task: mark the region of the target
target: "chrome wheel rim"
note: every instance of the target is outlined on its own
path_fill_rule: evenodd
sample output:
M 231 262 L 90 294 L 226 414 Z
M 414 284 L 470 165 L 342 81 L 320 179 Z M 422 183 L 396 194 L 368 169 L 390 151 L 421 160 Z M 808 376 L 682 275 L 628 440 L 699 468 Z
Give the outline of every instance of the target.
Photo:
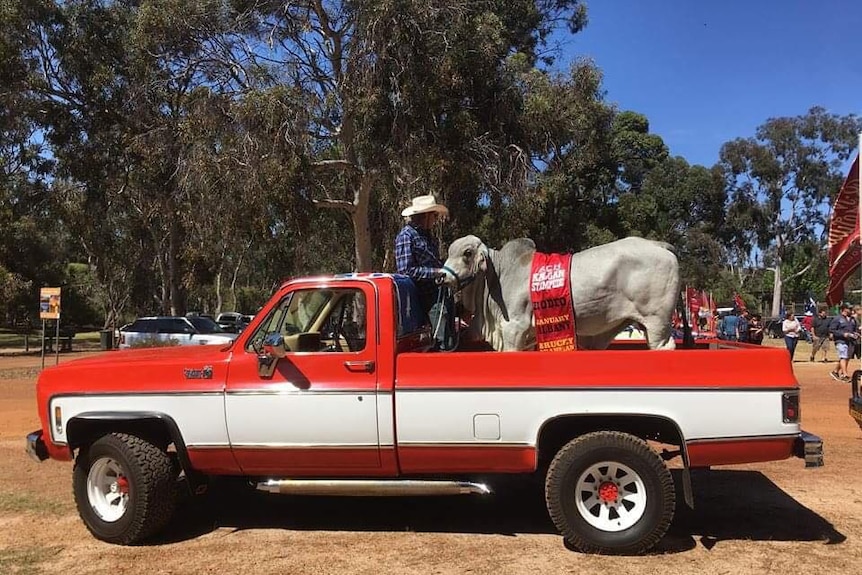
M 126 511 L 129 501 L 129 482 L 121 465 L 115 460 L 106 457 L 99 459 L 92 464 L 87 479 L 87 494 L 90 505 L 100 519 L 106 522 L 114 522 L 122 518 Z
M 575 486 L 575 498 L 576 508 L 581 517 L 591 526 L 602 531 L 611 532 L 619 532 L 634 526 L 642 517 L 646 509 L 647 496 L 644 481 L 632 468 L 619 462 L 603 461 L 592 465 L 581 474 Z

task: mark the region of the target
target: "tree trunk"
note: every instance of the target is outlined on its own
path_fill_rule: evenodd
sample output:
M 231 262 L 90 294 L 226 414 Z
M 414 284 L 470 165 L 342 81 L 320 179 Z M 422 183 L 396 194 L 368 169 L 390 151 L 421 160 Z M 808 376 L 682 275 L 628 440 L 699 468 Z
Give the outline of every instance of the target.
M 176 220 L 172 218 L 169 229 L 168 260 L 168 276 L 170 307 L 170 315 L 183 315 L 185 311 L 183 303 L 181 300 L 180 279 L 180 274 L 178 257 L 180 238 L 180 231 L 179 226 Z
M 220 314 L 222 310 L 223 301 L 222 299 L 221 290 L 222 266 L 220 266 L 217 275 L 216 273 L 215 281 L 216 307 L 214 311 L 216 315 Z
M 358 188 L 355 193 L 354 205 L 355 209 L 352 213 L 352 220 L 355 242 L 355 272 L 368 272 L 373 271 L 373 251 L 372 247 L 369 214 L 371 189 L 374 183 L 373 175 L 366 173 L 362 177 Z
M 782 293 L 781 259 L 780 257 L 776 259 L 776 264 L 774 272 L 774 280 L 772 306 L 772 316 L 778 316 L 780 312 Z
M 233 307 L 231 309 L 234 311 L 240 311 L 236 303 L 236 280 L 239 275 L 239 270 L 242 266 L 242 262 L 243 256 L 239 256 L 239 260 L 233 269 L 233 274 L 230 279 L 230 293 L 231 303 L 233 303 Z
M 168 286 L 169 282 L 168 274 L 162 253 L 157 253 L 156 260 L 158 267 L 161 281 L 160 284 L 160 303 L 161 313 L 164 315 L 168 315 L 169 311 L 169 290 Z

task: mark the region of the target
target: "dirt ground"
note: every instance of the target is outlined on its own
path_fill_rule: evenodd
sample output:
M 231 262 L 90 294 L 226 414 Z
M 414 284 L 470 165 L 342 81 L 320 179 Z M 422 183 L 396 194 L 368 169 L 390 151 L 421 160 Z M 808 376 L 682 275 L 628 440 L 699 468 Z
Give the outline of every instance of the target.
M 34 384 L 41 358 L 0 356 L 0 573 L 111 573 L 183 574 L 194 573 L 375 573 L 409 574 L 512 573 L 751 574 L 774 573 L 858 573 L 862 567 L 862 432 L 847 414 L 848 385 L 833 381 L 827 374 L 834 364 L 809 363 L 804 352 L 793 366 L 803 389 L 802 412 L 804 428 L 824 438 L 827 466 L 808 470 L 799 459 L 748 466 L 730 466 L 694 475 L 695 511 L 680 504 L 670 532 L 653 553 L 639 557 L 605 557 L 584 555 L 567 549 L 546 514 L 541 490 L 519 484 L 487 497 L 417 498 L 404 499 L 302 498 L 250 493 L 223 485 L 208 496 L 183 505 L 165 536 L 142 547 L 119 547 L 94 540 L 78 518 L 71 495 L 71 464 L 51 461 L 37 464 L 24 455 L 24 435 L 39 427 L 35 409 Z

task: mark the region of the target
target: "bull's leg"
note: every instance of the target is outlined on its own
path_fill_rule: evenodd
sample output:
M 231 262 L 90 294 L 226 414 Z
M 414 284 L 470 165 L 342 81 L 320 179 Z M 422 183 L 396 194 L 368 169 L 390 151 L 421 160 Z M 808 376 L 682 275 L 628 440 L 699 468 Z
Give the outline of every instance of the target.
M 533 349 L 536 343 L 535 332 L 530 323 L 514 321 L 510 321 L 502 320 L 501 327 L 503 343 L 502 351 L 520 351 Z
M 656 316 L 651 316 L 644 319 L 642 323 L 646 331 L 646 336 L 649 348 L 652 350 L 671 350 L 675 349 L 675 343 L 672 337 L 672 331 L 670 322 L 667 318 L 663 318 Z

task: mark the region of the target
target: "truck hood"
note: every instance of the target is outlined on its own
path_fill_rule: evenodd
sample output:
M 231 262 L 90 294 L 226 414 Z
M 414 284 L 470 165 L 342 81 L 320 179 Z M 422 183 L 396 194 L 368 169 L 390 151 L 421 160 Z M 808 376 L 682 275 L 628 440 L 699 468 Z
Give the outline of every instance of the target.
M 203 346 L 175 346 L 156 348 L 133 349 L 107 352 L 44 369 L 37 380 L 37 395 L 114 393 L 125 394 L 134 391 L 138 393 L 223 391 L 227 375 L 227 371 L 231 353 L 229 345 L 207 345 Z

